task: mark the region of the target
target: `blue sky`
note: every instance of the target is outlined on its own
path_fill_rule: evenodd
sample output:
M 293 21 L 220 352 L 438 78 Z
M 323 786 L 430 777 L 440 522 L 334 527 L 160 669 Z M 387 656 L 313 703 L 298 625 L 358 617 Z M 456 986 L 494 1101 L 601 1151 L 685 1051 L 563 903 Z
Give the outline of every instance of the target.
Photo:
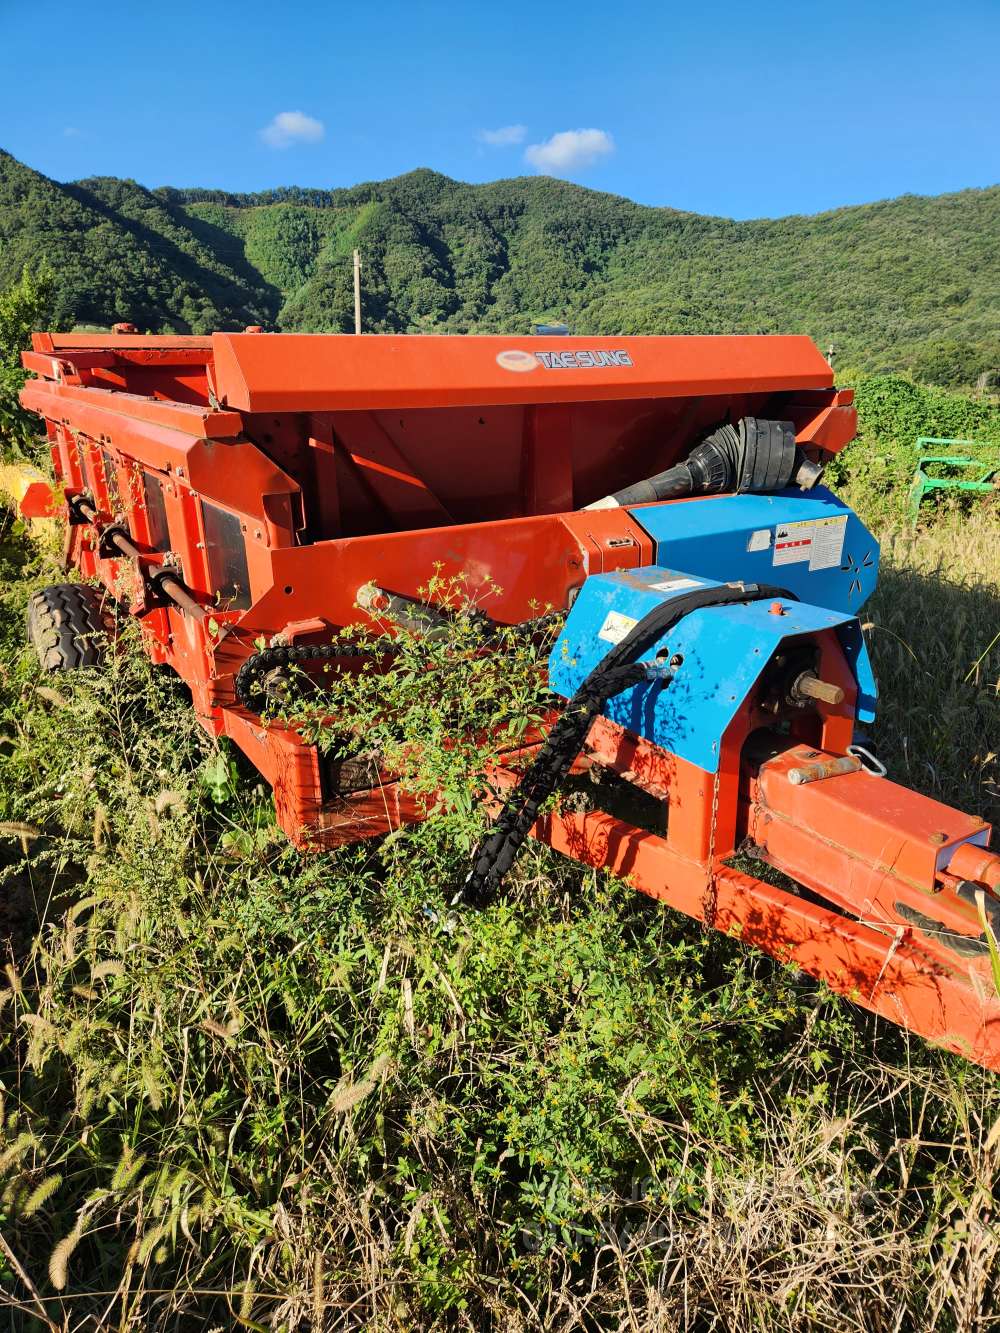
M 331 187 L 387 177 L 424 165 L 469 182 L 544 171 L 648 203 L 743 218 L 809 212 L 911 192 L 934 193 L 1000 182 L 1000 0 L 799 2 L 631 3 L 612 0 L 507 0 L 503 4 L 355 3 L 161 0 L 94 4 L 0 0 L 0 147 L 59 181 L 99 174 L 130 176 L 143 183 L 253 190 L 285 184 Z

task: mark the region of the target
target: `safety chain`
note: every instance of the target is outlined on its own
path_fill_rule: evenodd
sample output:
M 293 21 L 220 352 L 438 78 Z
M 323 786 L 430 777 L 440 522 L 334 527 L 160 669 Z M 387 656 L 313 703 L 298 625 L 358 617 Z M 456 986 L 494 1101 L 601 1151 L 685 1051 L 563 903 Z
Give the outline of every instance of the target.
M 706 929 L 713 929 L 717 910 L 717 887 L 714 864 L 721 774 L 721 754 L 713 782 L 713 795 L 710 819 L 709 843 L 707 864 L 708 878 L 702 904 L 704 925 Z

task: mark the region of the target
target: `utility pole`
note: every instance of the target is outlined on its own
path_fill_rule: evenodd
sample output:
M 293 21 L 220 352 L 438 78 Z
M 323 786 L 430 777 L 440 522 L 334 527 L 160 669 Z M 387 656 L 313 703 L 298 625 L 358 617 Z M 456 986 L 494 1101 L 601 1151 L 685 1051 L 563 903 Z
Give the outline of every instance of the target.
M 359 251 L 355 249 L 353 253 L 354 297 L 355 331 L 356 336 L 361 334 L 361 287 L 360 282 L 361 264 Z

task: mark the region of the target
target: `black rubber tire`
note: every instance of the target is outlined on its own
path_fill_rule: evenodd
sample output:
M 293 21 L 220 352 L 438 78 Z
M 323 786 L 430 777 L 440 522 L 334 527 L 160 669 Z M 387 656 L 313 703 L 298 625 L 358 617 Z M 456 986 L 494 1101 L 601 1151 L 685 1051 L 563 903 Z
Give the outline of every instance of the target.
M 104 592 L 85 584 L 61 584 L 47 587 L 33 594 L 29 602 L 27 616 L 28 637 L 38 657 L 42 669 L 48 672 L 59 672 L 100 665 L 112 630 L 112 619 Z

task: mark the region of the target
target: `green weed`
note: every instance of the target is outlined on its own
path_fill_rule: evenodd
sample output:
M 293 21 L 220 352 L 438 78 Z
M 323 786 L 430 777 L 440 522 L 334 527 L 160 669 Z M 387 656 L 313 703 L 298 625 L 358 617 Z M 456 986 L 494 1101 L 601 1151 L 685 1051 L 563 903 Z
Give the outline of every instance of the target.
M 926 1047 L 771 962 L 535 845 L 526 849 L 503 901 L 481 913 L 448 910 L 482 824 L 484 734 L 500 727 L 496 748 L 515 745 L 546 706 L 537 671 L 542 645 L 520 640 L 484 655 L 479 622 L 458 601 L 452 634 L 404 641 L 389 670 L 335 683 L 353 726 L 334 734 L 300 705 L 326 746 L 357 754 L 359 744 L 424 783 L 427 819 L 392 838 L 307 857 L 276 833 L 267 792 L 198 729 L 180 686 L 153 668 L 127 630 L 106 671 L 42 682 L 22 642 L 21 614 L 30 587 L 52 575 L 17 537 L 0 546 L 0 809 L 5 887 L 25 890 L 29 951 L 11 959 L 0 1001 L 0 1287 L 23 1328 L 512 1329 L 963 1329 L 988 1325 L 1000 1245 L 990 1205 L 1000 1142 L 1000 1099 L 992 1076 Z M 917 537 L 888 534 L 886 574 L 867 629 L 884 695 L 880 748 L 901 780 L 989 815 L 996 799 L 999 667 L 994 521 L 984 514 Z

